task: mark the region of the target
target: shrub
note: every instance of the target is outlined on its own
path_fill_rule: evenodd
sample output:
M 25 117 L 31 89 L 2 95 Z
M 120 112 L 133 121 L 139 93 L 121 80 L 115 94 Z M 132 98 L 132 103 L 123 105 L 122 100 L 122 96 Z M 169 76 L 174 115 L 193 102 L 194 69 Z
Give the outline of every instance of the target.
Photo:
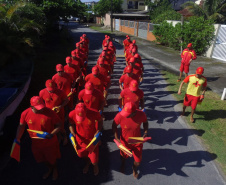
M 214 35 L 214 30 L 213 21 L 209 20 L 204 20 L 204 18 L 202 17 L 191 17 L 188 22 L 184 22 L 183 28 L 179 22 L 175 27 L 173 25 L 168 23 L 165 21 L 160 24 L 161 25 L 155 25 L 154 28 L 153 33 L 155 36 L 157 40 L 157 42 L 163 45 L 174 48 L 174 49 L 179 50 L 181 45 L 181 39 L 183 39 L 183 48 L 187 48 L 186 47 L 188 43 L 192 43 L 194 48 L 197 53 L 197 54 L 201 54 L 205 53 L 205 52 L 210 45 Z

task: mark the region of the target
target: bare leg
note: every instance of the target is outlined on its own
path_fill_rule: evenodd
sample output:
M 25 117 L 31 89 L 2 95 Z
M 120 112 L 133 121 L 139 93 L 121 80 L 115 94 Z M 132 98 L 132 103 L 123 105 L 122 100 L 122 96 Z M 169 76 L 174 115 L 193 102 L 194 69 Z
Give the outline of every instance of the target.
M 181 116 L 184 116 L 186 108 L 185 104 L 184 106 L 183 104 L 183 110 Z
M 95 176 L 97 176 L 99 173 L 99 169 L 98 164 L 94 163 L 96 164 L 93 164 L 93 171 Z
M 61 132 L 61 133 L 63 137 L 63 146 L 67 145 L 68 141 L 65 129 L 64 128 Z
M 42 178 L 45 179 L 47 179 L 50 175 L 52 173 L 53 169 L 52 165 L 47 162 L 45 162 L 45 164 L 48 169 L 48 171 L 44 174 Z
M 137 168 L 140 164 L 139 162 L 135 162 L 135 160 L 132 168 L 133 170 L 133 174 L 134 178 L 136 178 L 137 180 L 139 173 L 138 175 Z
M 54 181 L 58 179 L 58 173 L 57 166 L 56 162 L 53 166 L 52 164 L 53 169 L 52 180 L 54 180 Z
M 194 110 L 192 109 L 191 113 L 190 122 L 193 123 L 194 123 L 194 119 L 193 116 L 195 112 L 195 108 Z
M 89 168 L 89 167 L 91 163 L 90 159 L 87 157 L 86 159 L 85 157 L 86 164 L 84 168 L 83 169 L 83 173 L 86 174 L 88 172 Z
M 177 79 L 178 82 L 181 81 L 182 76 L 183 72 L 180 71 L 180 74 L 178 80 Z
M 185 73 L 185 79 L 188 75 L 188 73 Z
M 121 159 L 121 163 L 120 170 L 121 173 L 125 173 L 125 163 L 126 159 L 121 156 L 120 155 Z

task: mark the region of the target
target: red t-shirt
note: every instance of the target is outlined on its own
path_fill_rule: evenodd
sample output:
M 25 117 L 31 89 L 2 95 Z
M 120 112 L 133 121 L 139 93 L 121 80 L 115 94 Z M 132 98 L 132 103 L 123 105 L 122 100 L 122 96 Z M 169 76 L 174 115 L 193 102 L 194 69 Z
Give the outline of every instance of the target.
M 73 80 L 69 74 L 65 73 L 61 76 L 60 76 L 57 74 L 55 74 L 52 78 L 52 79 L 57 85 L 58 89 L 62 90 L 67 95 L 71 92 L 71 88 L 72 86 Z
M 62 90 L 58 89 L 54 90 L 54 92 L 50 93 L 48 92 L 46 88 L 42 90 L 41 90 L 39 94 L 40 97 L 44 100 L 46 107 L 50 108 L 51 109 L 56 106 L 57 106 L 61 105 L 63 101 L 67 98 L 67 96 Z
M 122 130 L 120 138 L 121 141 L 125 141 L 128 142 L 128 138 L 131 137 L 141 137 L 140 126 L 143 123 L 147 121 L 147 119 L 146 115 L 143 111 L 139 110 L 137 110 L 136 115 L 131 118 L 127 118 L 123 116 L 119 113 L 118 113 L 114 119 L 116 125 L 120 125 L 120 126 Z
M 85 93 L 85 89 L 81 90 L 78 96 L 78 99 L 81 101 L 83 101 L 87 108 L 93 109 L 97 111 L 99 111 L 101 107 L 101 102 L 105 101 L 104 100 L 104 98 L 103 93 L 96 89 L 93 90 L 92 94 L 87 94 Z
M 101 91 L 102 92 L 104 91 L 104 87 L 107 85 L 108 81 L 107 77 L 104 76 L 100 74 L 96 77 L 91 73 L 92 74 L 87 75 L 85 79 L 86 83 L 87 82 L 89 81 L 93 83 L 94 87 L 95 88 Z
M 96 65 L 96 67 L 98 67 L 100 75 L 101 73 L 102 75 L 107 77 L 108 75 L 109 77 L 109 71 L 111 71 L 110 66 L 104 64 L 104 65 L 102 68 L 100 65 Z
M 102 119 L 100 113 L 98 112 L 87 109 L 86 116 L 85 120 L 81 122 L 78 122 L 76 119 L 76 115 L 75 110 L 71 111 L 69 114 L 69 122 L 76 125 L 76 141 L 81 141 L 85 140 L 84 143 L 87 143 L 87 140 L 90 141 L 93 139 L 94 135 L 98 129 L 98 122 Z
M 110 66 L 112 63 L 110 60 L 105 58 L 104 60 L 104 64 Z M 104 58 L 101 56 L 100 55 L 97 61 L 97 65 L 99 65 L 100 58 Z
M 33 112 L 31 108 L 29 108 L 22 112 L 20 120 L 20 123 L 24 125 L 27 125 L 29 129 L 33 130 L 42 131 L 50 133 L 53 131 L 56 125 L 56 124 L 61 123 L 61 121 L 57 114 L 49 108 L 46 107 L 42 109 L 42 113 L 37 114 Z M 55 134 L 51 139 L 32 139 L 32 144 L 36 144 L 34 145 L 38 147 L 43 147 L 50 146 L 54 143 L 58 142 L 57 137 Z M 31 132 L 29 132 L 30 137 L 36 137 L 36 134 Z
M 139 109 L 139 105 L 140 99 L 142 99 L 144 95 L 143 91 L 139 89 L 137 91 L 133 92 L 128 88 L 124 89 L 120 94 L 120 95 L 122 98 L 124 102 L 125 105 L 128 102 L 132 102 L 136 104 L 137 108 L 138 109 Z
M 75 80 L 78 78 L 79 74 L 80 71 L 77 71 L 76 68 L 72 67 L 70 67 L 67 65 L 64 66 L 64 71 L 71 76 L 72 79 Z
M 133 68 L 133 73 L 139 77 L 141 76 L 142 72 L 141 67 L 140 69 L 139 64 L 135 64 L 135 66 Z M 126 72 L 126 68 L 125 66 L 123 73 L 125 74 Z
M 129 87 L 130 82 L 133 80 L 136 80 L 139 84 L 139 77 L 137 75 L 133 74 L 132 73 L 131 77 L 127 75 L 129 74 L 124 74 L 124 76 L 123 74 L 119 80 L 120 83 L 123 83 L 123 87 L 124 89 Z

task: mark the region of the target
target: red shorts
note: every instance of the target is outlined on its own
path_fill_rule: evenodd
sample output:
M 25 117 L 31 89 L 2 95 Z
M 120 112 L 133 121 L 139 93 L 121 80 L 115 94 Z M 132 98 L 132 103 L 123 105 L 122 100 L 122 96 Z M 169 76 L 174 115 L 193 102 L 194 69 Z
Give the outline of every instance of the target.
M 97 164 L 99 160 L 99 144 L 97 144 L 97 145 L 93 152 L 90 153 L 88 150 L 85 150 L 88 144 L 85 144 L 87 143 L 77 141 L 77 146 L 78 156 L 82 158 L 84 157 L 88 157 L 90 160 L 92 164 Z
M 191 106 L 192 109 L 195 110 L 198 103 L 199 101 L 200 103 L 200 96 L 198 96 L 198 97 L 186 94 L 185 93 L 184 102 L 183 104 L 186 106 Z
M 56 163 L 56 159 L 59 159 L 61 156 L 59 147 L 59 143 L 57 142 L 52 145 L 47 147 L 42 147 L 35 144 L 32 144 L 32 151 L 35 159 L 38 163 L 43 162 L 47 162 L 53 165 L 54 164 Z
M 184 72 L 183 71 L 186 73 L 190 72 L 189 71 L 189 65 L 188 65 L 181 63 L 180 70 L 180 72 Z
M 121 141 L 121 142 L 125 147 L 131 151 L 132 151 L 133 157 L 135 162 L 141 162 L 142 158 L 142 152 L 143 144 L 129 144 L 125 142 Z M 127 159 L 129 156 L 122 151 L 120 149 L 120 154 L 123 158 Z

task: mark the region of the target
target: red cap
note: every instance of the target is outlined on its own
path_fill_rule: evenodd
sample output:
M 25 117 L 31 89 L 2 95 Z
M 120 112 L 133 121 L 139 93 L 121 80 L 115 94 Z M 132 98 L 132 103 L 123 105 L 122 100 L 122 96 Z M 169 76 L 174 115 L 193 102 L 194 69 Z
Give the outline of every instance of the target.
M 105 38 L 109 37 L 107 36 L 109 35 L 105 35 Z
M 128 35 L 127 40 L 130 40 L 130 37 Z
M 136 111 L 136 105 L 132 102 L 127 102 L 124 107 L 122 111 L 120 113 L 122 116 L 127 117 L 132 113 L 135 111 Z
M 126 35 L 126 37 L 129 37 L 129 35 Z
M 136 40 L 133 40 L 132 43 L 135 44 L 136 44 Z
M 131 57 L 129 61 L 131 63 L 135 62 L 135 58 L 133 57 Z
M 198 67 L 196 70 L 196 74 L 198 74 L 202 75 L 204 71 L 204 68 L 202 67 Z
M 70 57 L 66 57 L 66 61 L 67 65 L 68 63 L 72 63 L 72 58 Z
M 86 34 L 83 34 L 83 37 L 86 37 Z
M 99 72 L 99 71 L 98 67 L 94 66 L 92 69 L 92 73 L 93 75 L 97 75 Z
M 134 56 L 134 58 L 139 58 L 139 54 L 137 52 Z
M 136 53 L 137 52 L 136 48 L 133 48 L 132 51 L 132 53 Z
M 104 51 L 107 51 L 108 49 L 107 45 L 106 47 L 103 48 Z
M 102 58 L 99 59 L 99 64 L 104 64 L 104 59 Z
M 94 89 L 94 87 L 93 82 L 92 84 L 89 80 L 85 85 L 85 93 L 88 94 L 92 94 L 92 93 Z
M 186 46 L 189 48 L 192 47 L 192 43 L 190 43 Z
M 72 51 L 71 52 L 71 56 L 74 56 L 72 57 L 76 56 L 76 51 L 74 50 Z
M 45 85 L 48 91 L 52 91 L 56 89 L 57 89 L 57 84 L 52 80 L 50 79 L 46 81 Z
M 87 111 L 85 104 L 83 103 L 78 103 L 75 108 L 76 118 L 77 121 L 80 122 L 84 121 L 84 120 L 86 116 L 86 109 Z
M 132 80 L 130 83 L 129 88 L 131 91 L 137 91 L 138 89 L 139 84 L 138 83 L 136 80 Z
M 110 37 L 109 36 L 105 39 L 110 40 Z
M 64 71 L 64 68 L 62 64 L 57 64 L 56 66 L 56 70 L 57 72 L 60 71 Z
M 80 42 L 78 42 L 77 44 L 76 42 L 76 47 L 79 47 L 80 46 Z
M 32 105 L 34 107 L 38 110 L 40 110 L 45 107 L 44 101 L 42 100 L 43 99 L 38 96 L 33 96 L 30 100 L 31 107 Z
M 113 42 L 109 42 L 109 46 L 114 46 Z
M 132 66 L 127 66 L 125 72 L 127 73 L 131 73 L 132 71 Z

